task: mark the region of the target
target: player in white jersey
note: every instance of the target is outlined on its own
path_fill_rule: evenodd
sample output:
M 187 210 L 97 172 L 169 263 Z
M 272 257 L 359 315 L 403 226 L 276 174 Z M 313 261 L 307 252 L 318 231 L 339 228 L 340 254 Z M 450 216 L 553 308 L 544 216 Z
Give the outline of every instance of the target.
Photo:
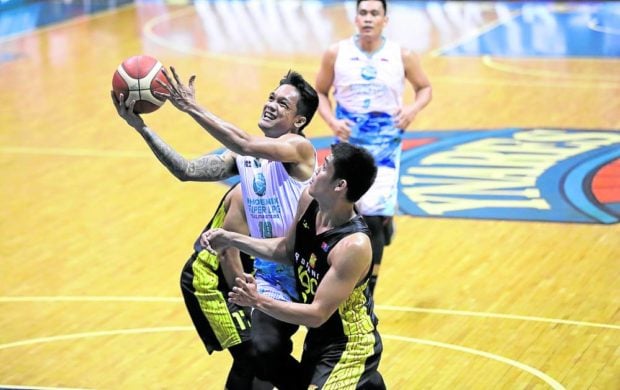
M 251 236 L 261 238 L 283 237 L 294 222 L 297 204 L 302 191 L 307 185 L 309 181 L 298 181 L 290 176 L 282 162 L 263 159 L 246 156 L 238 156 L 236 160 L 241 182 L 246 216 Z M 256 257 L 254 261 L 255 276 L 259 285 L 259 292 L 272 298 L 280 300 L 290 301 L 298 298 L 294 273 L 293 265 L 284 265 Z
M 402 146 L 402 134 L 422 109 L 430 102 L 432 95 L 431 84 L 421 67 L 419 59 L 414 53 L 385 38 L 382 34 L 388 20 L 386 0 L 358 0 L 355 21 L 358 33 L 351 38 L 335 43 L 324 53 L 315 86 L 319 96 L 319 113 L 335 134 L 338 142 L 347 142 L 367 148 L 374 157 L 378 167 L 378 175 L 373 185 L 357 204 L 358 209 L 363 216 L 371 231 L 373 255 L 373 272 L 369 285 L 372 293 L 376 284 L 384 246 L 389 245 L 393 230 L 393 217 L 397 210 L 398 181 Z M 406 79 L 416 93 L 413 104 L 403 105 L 403 92 Z M 329 94 L 332 89 L 336 107 L 333 113 Z
M 251 235 L 260 238 L 283 236 L 292 222 L 302 189 L 314 172 L 316 164 L 316 153 L 312 144 L 303 134 L 303 130 L 310 122 L 318 106 L 318 97 L 315 90 L 298 73 L 290 71 L 280 82 L 279 86 L 271 92 L 264 106 L 258 125 L 265 136 L 254 136 L 221 119 L 196 103 L 194 86 L 195 76 L 191 76 L 187 85 L 181 83 L 175 69 L 171 67 L 172 76 L 164 69 L 168 85 L 163 84 L 168 93 L 157 93 L 158 97 L 167 99 L 179 110 L 188 114 L 200 125 L 229 150 L 219 155 L 211 154 L 191 160 L 187 160 L 170 147 L 133 112 L 134 101 L 125 107 L 123 95 L 117 101 L 112 93 L 112 98 L 121 117 L 142 136 L 160 161 L 181 181 L 216 181 L 239 175 L 248 226 Z M 292 383 L 297 380 L 299 364 L 290 354 L 292 350 L 291 336 L 299 326 L 277 320 L 257 310 L 252 315 L 251 341 L 255 355 L 256 376 L 269 381 L 282 390 L 294 388 Z M 255 265 L 257 277 L 263 281 L 263 291 L 273 297 L 284 300 L 296 299 L 295 281 L 292 269 L 265 262 L 259 259 Z M 243 270 L 239 257 L 217 256 L 227 281 L 231 275 L 242 276 Z

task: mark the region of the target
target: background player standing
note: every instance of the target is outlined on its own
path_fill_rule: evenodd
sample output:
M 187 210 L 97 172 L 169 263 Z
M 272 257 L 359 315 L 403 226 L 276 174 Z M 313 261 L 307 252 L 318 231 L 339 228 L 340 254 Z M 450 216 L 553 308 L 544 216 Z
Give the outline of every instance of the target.
M 371 231 L 373 254 L 373 273 L 370 284 L 370 292 L 374 291 L 385 244 L 389 245 L 393 231 L 393 217 L 396 213 L 400 160 L 402 145 L 402 134 L 422 109 L 430 102 L 432 95 L 431 84 L 422 69 L 417 55 L 383 36 L 383 30 L 388 21 L 386 0 L 358 0 L 355 21 L 358 33 L 350 38 L 333 44 L 324 54 L 316 80 L 316 88 L 319 95 L 319 113 L 330 127 L 339 141 L 344 141 L 367 148 L 372 153 L 378 166 L 378 175 L 374 184 L 357 205 Z M 403 105 L 402 100 L 405 78 L 415 91 L 415 101 L 409 105 Z M 329 96 L 332 86 L 336 107 L 333 114 Z

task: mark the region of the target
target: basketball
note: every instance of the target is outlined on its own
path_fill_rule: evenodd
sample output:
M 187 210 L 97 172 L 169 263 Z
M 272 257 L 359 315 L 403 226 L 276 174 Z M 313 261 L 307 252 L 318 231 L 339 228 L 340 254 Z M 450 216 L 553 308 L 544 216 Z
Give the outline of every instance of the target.
M 127 108 L 132 100 L 136 101 L 134 108 L 134 113 L 149 113 L 154 111 L 161 107 L 165 100 L 161 100 L 152 93 L 155 91 L 166 93 L 168 91 L 155 80 L 159 80 L 167 84 L 167 81 L 162 71 L 163 66 L 157 59 L 147 55 L 137 55 L 124 60 L 118 67 L 113 75 L 112 84 L 115 95 L 119 99 L 121 94 L 123 94 Z

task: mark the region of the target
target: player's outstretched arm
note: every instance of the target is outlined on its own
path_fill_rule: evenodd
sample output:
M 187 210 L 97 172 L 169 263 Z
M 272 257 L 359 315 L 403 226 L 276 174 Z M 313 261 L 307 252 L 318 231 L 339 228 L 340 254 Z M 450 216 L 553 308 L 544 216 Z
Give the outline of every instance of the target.
M 263 258 L 286 264 L 291 263 L 291 251 L 287 244 L 286 237 L 281 237 L 264 239 L 254 238 L 247 235 L 229 231 L 219 228 L 208 230 L 201 235 L 200 242 L 203 247 L 213 253 L 217 253 L 229 247 L 234 247 L 252 256 Z
M 229 301 L 244 306 L 249 306 L 259 310 L 279 320 L 309 327 L 318 327 L 325 323 L 344 301 L 350 296 L 356 285 L 360 283 L 368 272 L 371 262 L 371 249 L 369 237 L 362 233 L 356 233 L 340 241 L 330 254 L 329 259 L 331 267 L 322 280 L 318 287 L 313 302 L 309 304 L 279 301 L 257 293 L 254 277 L 246 273 L 243 278 L 236 278 L 236 286 L 229 294 Z
M 162 70 L 169 83 L 159 83 L 169 92 L 166 94 L 155 92 L 158 97 L 169 100 L 172 104 L 180 110 L 187 113 L 216 139 L 234 153 L 277 161 L 287 162 L 301 165 L 301 172 L 296 176 L 296 172 L 292 172 L 293 176 L 301 180 L 307 179 L 314 169 L 315 153 L 311 143 L 304 138 L 289 133 L 277 138 L 252 135 L 199 106 L 195 97 L 195 75 L 191 76 L 187 85 L 183 84 L 174 67 L 170 67 L 172 78 L 166 69 Z
M 122 94 L 118 100 L 113 91 L 111 94 L 114 105 L 119 115 L 123 119 L 141 135 L 161 163 L 176 177 L 182 181 L 217 181 L 225 179 L 237 174 L 234 156 L 231 152 L 226 152 L 220 155 L 211 154 L 190 160 L 186 159 L 166 143 L 153 131 L 147 126 L 140 115 L 134 113 L 133 109 L 136 101 L 130 102 L 129 107 L 125 106 L 124 98 Z
M 175 68 L 171 66 L 170 71 L 172 75 L 164 68 L 163 73 L 167 80 L 167 84 L 158 81 L 160 85 L 166 89 L 169 93 L 154 92 L 159 97 L 168 100 L 178 109 L 188 114 L 214 137 L 226 147 L 236 153 L 244 155 L 249 155 L 244 149 L 250 142 L 251 137 L 248 133 L 225 121 L 198 105 L 195 94 L 195 85 L 196 76 L 191 74 L 187 86 L 182 82 Z

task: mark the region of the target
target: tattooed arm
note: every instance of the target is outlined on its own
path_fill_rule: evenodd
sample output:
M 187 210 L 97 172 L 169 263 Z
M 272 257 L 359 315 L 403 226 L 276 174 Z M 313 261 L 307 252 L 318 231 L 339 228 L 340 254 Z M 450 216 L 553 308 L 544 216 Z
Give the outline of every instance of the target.
M 217 181 L 225 179 L 238 174 L 235 160 L 235 156 L 232 152 L 228 151 L 220 155 L 210 154 L 191 160 L 187 160 L 162 140 L 155 132 L 148 128 L 141 117 L 133 112 L 135 101 L 130 101 L 128 108 L 125 104 L 124 97 L 121 93 L 119 100 L 112 91 L 111 98 L 120 117 L 122 118 L 142 136 L 161 163 L 177 178 L 182 181 Z
M 216 181 L 223 180 L 238 174 L 235 160 L 235 156 L 232 152 L 227 151 L 219 155 L 213 154 L 204 155 L 195 159 L 189 160 L 182 156 L 167 144 L 154 132 L 146 126 L 137 129 L 160 162 L 176 177 L 182 181 Z

